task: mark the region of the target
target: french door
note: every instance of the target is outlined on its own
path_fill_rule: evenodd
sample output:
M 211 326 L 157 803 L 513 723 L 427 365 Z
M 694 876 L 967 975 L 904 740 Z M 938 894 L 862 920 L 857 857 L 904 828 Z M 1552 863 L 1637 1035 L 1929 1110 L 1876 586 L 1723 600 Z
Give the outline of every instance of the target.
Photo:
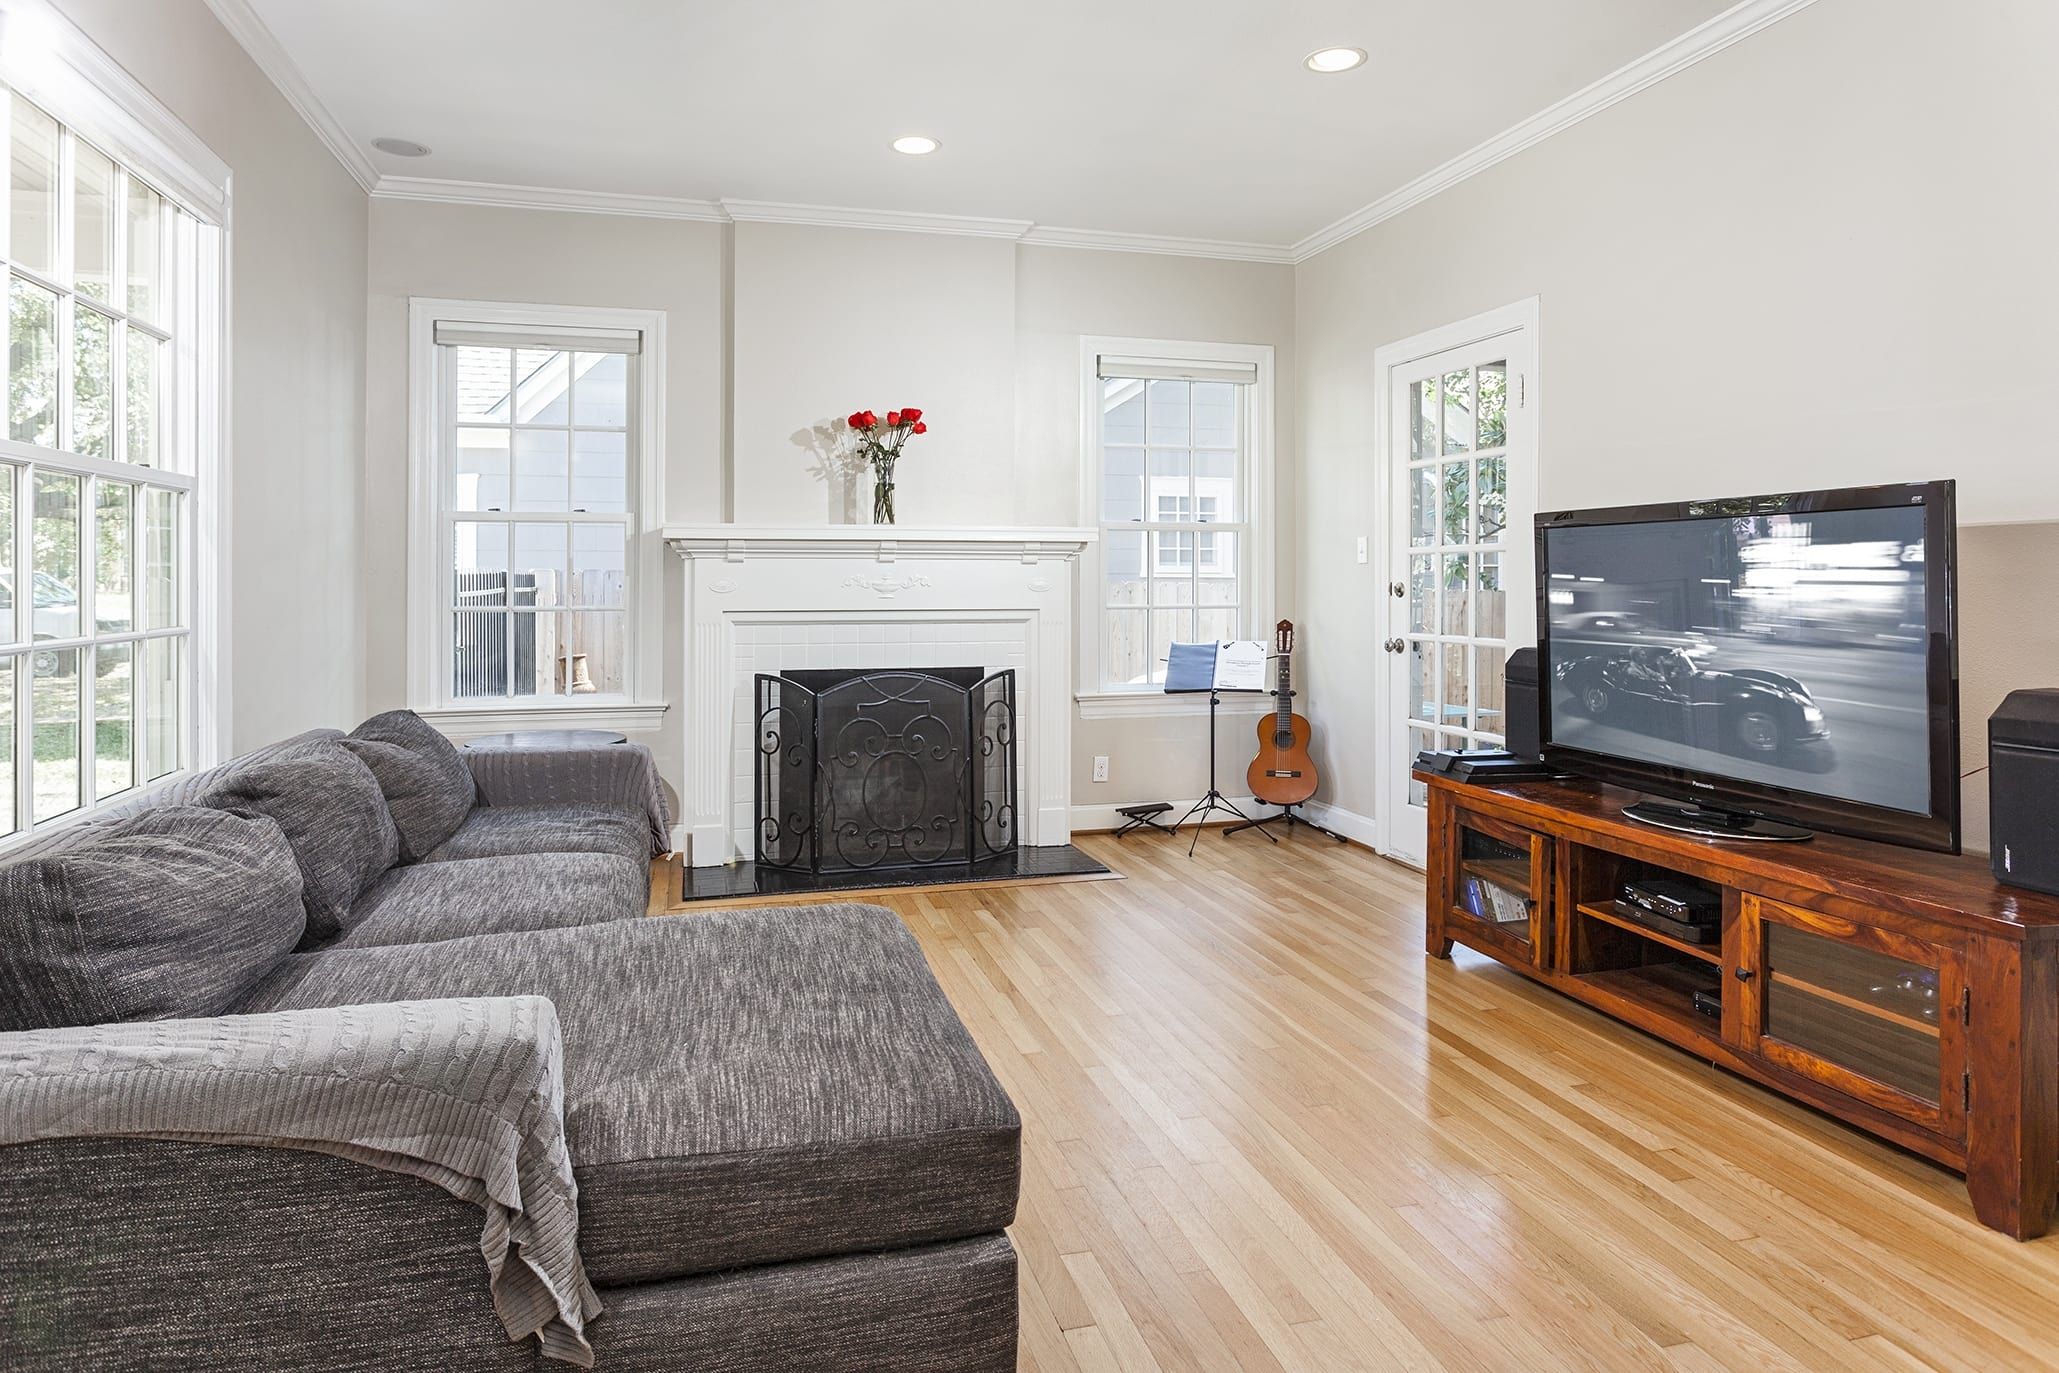
M 1375 363 L 1382 391 L 1381 488 L 1386 498 L 1385 565 L 1376 623 L 1382 662 L 1379 836 L 1383 853 L 1421 866 L 1425 858 L 1427 811 L 1423 788 L 1409 777 L 1412 760 L 1421 749 L 1494 747 L 1506 736 L 1504 669 L 1510 646 L 1534 643 L 1535 380 L 1535 300 L 1380 350 Z

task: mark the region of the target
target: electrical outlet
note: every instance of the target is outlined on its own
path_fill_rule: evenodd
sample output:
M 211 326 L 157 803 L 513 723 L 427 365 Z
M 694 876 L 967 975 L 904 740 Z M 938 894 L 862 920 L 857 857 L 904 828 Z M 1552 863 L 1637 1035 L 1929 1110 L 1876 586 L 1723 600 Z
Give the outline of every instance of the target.
M 1359 564 L 1366 564 L 1369 560 L 1368 540 L 1366 536 L 1358 536 L 1356 543 L 1356 559 Z
M 1104 755 L 1096 755 L 1093 760 L 1093 782 L 1104 783 L 1109 780 L 1109 757 Z

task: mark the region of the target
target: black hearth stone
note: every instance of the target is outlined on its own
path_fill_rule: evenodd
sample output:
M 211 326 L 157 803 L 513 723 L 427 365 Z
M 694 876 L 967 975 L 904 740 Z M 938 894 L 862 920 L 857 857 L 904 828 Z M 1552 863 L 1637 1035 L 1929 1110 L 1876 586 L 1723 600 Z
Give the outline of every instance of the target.
M 902 868 L 814 873 L 768 867 L 748 861 L 717 867 L 685 867 L 682 900 L 687 903 L 745 896 L 822 894 L 828 892 L 910 887 L 973 882 L 1002 882 L 1042 877 L 1115 875 L 1106 866 L 1069 844 L 1038 847 L 1025 847 L 973 864 L 958 864 L 940 868 Z

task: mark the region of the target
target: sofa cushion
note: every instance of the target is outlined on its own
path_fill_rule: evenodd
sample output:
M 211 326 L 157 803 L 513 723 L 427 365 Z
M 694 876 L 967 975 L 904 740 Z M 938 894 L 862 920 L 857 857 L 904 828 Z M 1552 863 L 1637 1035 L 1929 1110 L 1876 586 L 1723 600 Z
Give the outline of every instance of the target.
M 145 1019 L 217 1016 L 291 952 L 303 933 L 302 879 L 287 840 L 273 821 L 193 807 L 165 807 L 132 815 L 96 830 L 90 840 L 59 851 L 0 866 L 0 1030 L 11 1031 Z
M 366 764 L 377 780 L 398 834 L 402 862 L 417 862 L 454 835 L 474 806 L 476 790 L 470 768 L 451 741 L 411 710 L 395 710 L 371 717 L 339 743 Z
M 454 836 L 428 856 L 428 861 L 437 862 L 517 854 L 586 852 L 616 854 L 648 864 L 651 855 L 647 818 L 627 808 L 585 803 L 543 803 L 507 806 L 485 806 L 474 810 Z
M 542 994 L 556 1004 L 563 1036 L 567 1131 L 580 1191 L 581 1249 L 591 1278 L 603 1287 L 817 1255 L 882 1249 L 997 1231 L 1013 1218 L 1019 1178 L 1019 1119 L 898 918 L 877 906 L 827 905 L 737 910 L 383 948 L 329 950 L 290 958 L 244 1000 L 243 1011 L 464 995 Z
M 237 769 L 203 796 L 206 805 L 240 815 L 267 815 L 283 830 L 301 872 L 307 917 L 306 944 L 319 944 L 335 938 L 347 925 L 349 911 L 362 892 L 398 860 L 398 836 L 376 779 L 365 764 L 336 742 L 323 740 L 274 753 L 261 762 Z
M 642 916 L 648 904 L 649 870 L 646 864 L 612 854 L 534 853 L 497 858 L 471 859 L 396 867 L 382 876 L 350 911 L 350 928 L 331 948 L 352 948 L 428 942 L 495 932 L 562 928 Z

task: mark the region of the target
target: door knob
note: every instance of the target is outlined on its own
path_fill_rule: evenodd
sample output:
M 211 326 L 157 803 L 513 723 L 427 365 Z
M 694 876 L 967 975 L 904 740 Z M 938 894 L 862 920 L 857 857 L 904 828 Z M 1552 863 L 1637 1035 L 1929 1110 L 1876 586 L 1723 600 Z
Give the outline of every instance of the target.
M 1404 639 L 1398 637 L 1387 640 L 1383 645 L 1386 651 L 1393 653 L 1401 653 L 1407 647 Z
M 1736 968 L 1734 974 L 1736 979 L 1740 982 L 1748 982 L 1752 980 L 1754 975 L 1753 970 L 1749 968 L 1740 966 Z
M 1388 584 L 1388 589 L 1391 596 L 1398 598 L 1405 596 L 1406 592 L 1406 585 L 1400 581 L 1393 581 Z

